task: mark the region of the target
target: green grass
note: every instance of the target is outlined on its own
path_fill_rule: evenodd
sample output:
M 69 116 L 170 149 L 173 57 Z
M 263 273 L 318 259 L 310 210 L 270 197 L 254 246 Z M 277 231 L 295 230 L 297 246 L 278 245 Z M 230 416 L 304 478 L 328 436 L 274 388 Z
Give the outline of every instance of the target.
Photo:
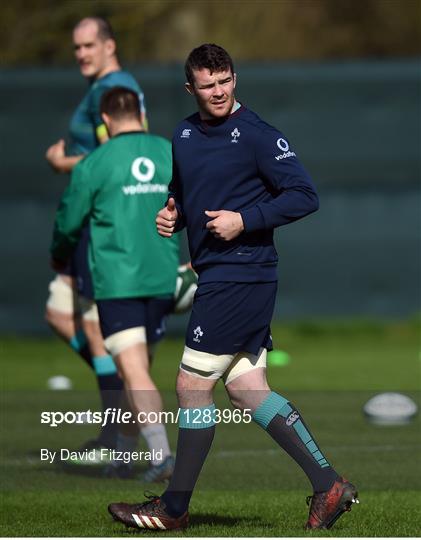
M 269 367 L 270 385 L 298 406 L 323 450 L 336 469 L 358 485 L 361 503 L 339 521 L 331 532 L 305 534 L 302 527 L 308 515 L 304 497 L 312 492 L 301 470 L 256 425 L 219 425 L 213 446 L 197 486 L 191 505 L 192 526 L 183 533 L 163 533 L 172 536 L 333 536 L 418 536 L 420 517 L 420 419 L 404 426 L 378 427 L 368 424 L 361 412 L 362 406 L 371 395 L 380 391 L 402 391 L 419 401 L 420 362 L 418 328 L 415 322 L 384 325 L 356 322 L 351 324 L 299 324 L 274 328 L 275 344 L 290 354 L 292 361 L 285 367 Z M 120 481 L 100 478 L 96 469 L 77 470 L 43 463 L 28 454 L 42 448 L 72 448 L 97 433 L 94 426 L 64 426 L 53 428 L 40 424 L 40 411 L 45 410 L 100 410 L 93 377 L 72 352 L 56 339 L 22 339 L 13 337 L 0 339 L 0 354 L 2 365 L 1 422 L 1 498 L 2 516 L 0 532 L 2 536 L 126 536 L 125 529 L 109 519 L 106 509 L 109 502 L 118 500 L 137 501 L 142 499 L 144 489 L 161 492 L 161 485 L 144 486 L 137 480 Z M 152 373 L 163 393 L 166 408 L 175 408 L 174 383 L 183 343 L 180 339 L 168 339 L 160 345 Z M 57 373 L 72 378 L 74 390 L 70 392 L 46 391 L 46 379 Z M 221 385 L 216 392 L 216 405 L 222 409 L 228 405 Z M 170 443 L 175 447 L 177 426 L 169 426 Z

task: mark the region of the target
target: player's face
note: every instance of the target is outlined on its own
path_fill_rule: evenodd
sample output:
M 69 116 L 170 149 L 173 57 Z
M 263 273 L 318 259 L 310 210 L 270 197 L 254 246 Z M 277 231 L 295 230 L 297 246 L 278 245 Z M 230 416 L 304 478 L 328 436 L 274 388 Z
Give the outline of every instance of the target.
M 186 87 L 189 93 L 195 96 L 198 106 L 200 115 L 202 119 L 212 119 L 221 118 L 230 114 L 233 108 L 235 101 L 234 91 L 235 87 L 236 77 L 230 70 L 215 72 L 211 73 L 209 69 L 193 70 L 194 82 L 193 86 L 187 83 Z
M 107 69 L 110 61 L 114 53 L 115 47 L 113 40 L 101 40 L 98 36 L 97 25 L 93 22 L 76 28 L 73 33 L 73 39 L 75 56 L 80 68 L 81 73 L 84 77 L 96 79 L 102 76 Z

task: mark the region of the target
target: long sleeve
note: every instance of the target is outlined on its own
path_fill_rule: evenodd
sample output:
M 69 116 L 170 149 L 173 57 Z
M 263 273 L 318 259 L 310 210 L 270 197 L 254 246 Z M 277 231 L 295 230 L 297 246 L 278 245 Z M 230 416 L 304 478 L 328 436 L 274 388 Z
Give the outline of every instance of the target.
M 89 218 L 92 205 L 92 195 L 89 184 L 86 180 L 86 169 L 83 161 L 74 168 L 69 186 L 65 190 L 60 201 L 55 220 L 52 243 L 50 250 L 52 257 L 59 260 L 64 261 L 69 259 L 78 242 L 82 228 Z
M 168 197 L 173 197 L 175 201 L 176 209 L 177 207 L 178 217 L 175 226 L 175 232 L 181 231 L 186 225 L 183 208 L 183 195 L 181 183 L 179 177 L 178 169 L 173 150 L 172 169 L 172 179 L 168 187 L 169 193 Z
M 272 229 L 290 223 L 316 211 L 319 206 L 316 190 L 308 174 L 297 158 L 295 152 L 291 150 L 288 142 L 281 132 L 274 129 L 268 129 L 259 134 L 260 136 L 255 138 L 255 157 L 259 174 L 273 196 L 272 201 L 258 203 L 253 207 L 241 212 L 246 232 L 262 229 Z

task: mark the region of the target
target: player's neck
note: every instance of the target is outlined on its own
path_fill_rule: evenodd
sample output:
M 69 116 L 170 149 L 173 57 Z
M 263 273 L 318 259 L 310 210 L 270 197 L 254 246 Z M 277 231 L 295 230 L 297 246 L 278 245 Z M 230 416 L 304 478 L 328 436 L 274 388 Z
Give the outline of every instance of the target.
M 109 128 L 111 132 L 111 137 L 125 133 L 130 132 L 140 132 L 145 131 L 139 121 L 126 121 L 110 126 Z
M 238 110 L 241 106 L 241 105 L 238 101 L 234 100 L 233 106 L 230 112 L 230 114 L 232 114 Z
M 96 77 L 95 80 L 97 80 L 107 75 L 112 72 L 119 71 L 121 70 L 121 67 L 116 57 L 110 60 L 110 61 L 104 69 L 99 72 Z

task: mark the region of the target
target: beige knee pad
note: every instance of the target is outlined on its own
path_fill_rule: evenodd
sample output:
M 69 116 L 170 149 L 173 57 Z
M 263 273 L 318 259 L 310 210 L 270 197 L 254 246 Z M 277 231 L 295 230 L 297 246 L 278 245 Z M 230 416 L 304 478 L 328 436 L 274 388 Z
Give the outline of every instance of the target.
M 247 352 L 240 352 L 235 355 L 230 365 L 224 375 L 224 383 L 227 385 L 239 376 L 257 368 L 266 368 L 267 353 L 267 349 L 261 348 L 257 356 Z
M 89 321 L 95 322 L 99 322 L 99 316 L 97 306 L 94 300 L 85 297 L 79 294 L 77 299 L 78 309 L 82 316 L 84 320 Z
M 75 294 L 71 285 L 58 276 L 56 276 L 54 280 L 49 283 L 49 295 L 46 304 L 47 308 L 66 314 L 72 315 L 76 311 L 75 306 Z
M 234 357 L 232 354 L 222 355 L 217 355 L 195 350 L 185 346 L 183 356 L 181 361 L 180 368 L 194 376 L 200 377 L 206 379 L 217 379 L 221 378 L 231 363 Z
M 106 348 L 114 358 L 116 356 L 126 349 L 136 344 L 141 343 L 146 343 L 146 331 L 145 327 L 135 327 L 118 332 L 106 338 L 104 342 Z

